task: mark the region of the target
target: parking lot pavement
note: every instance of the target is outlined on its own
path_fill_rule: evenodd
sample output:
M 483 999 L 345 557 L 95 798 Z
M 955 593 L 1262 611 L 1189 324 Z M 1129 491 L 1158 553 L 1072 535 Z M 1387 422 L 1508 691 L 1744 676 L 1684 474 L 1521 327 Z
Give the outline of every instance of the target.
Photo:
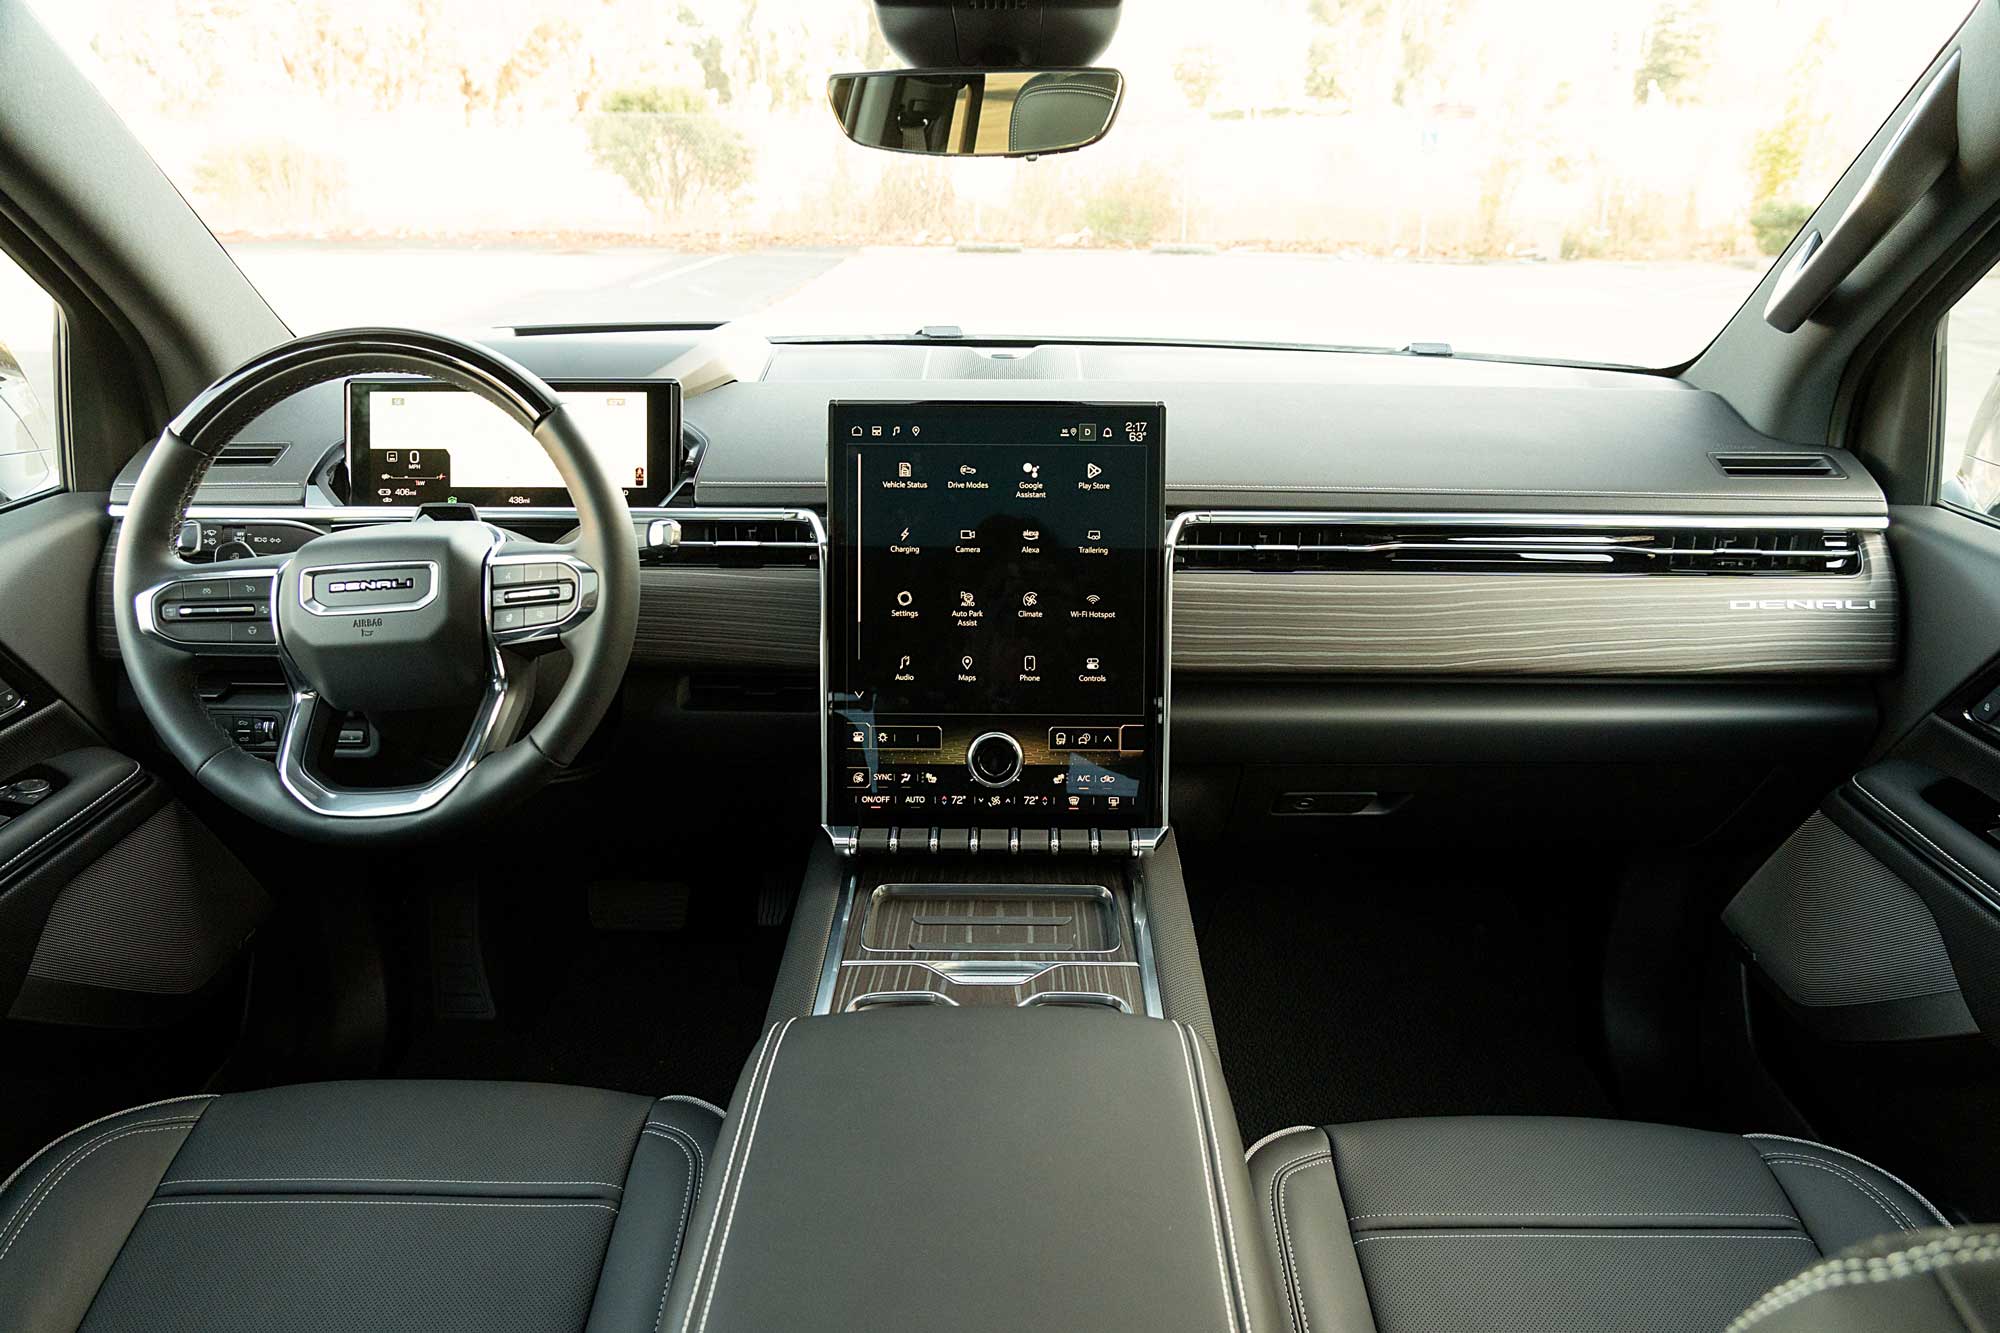
M 707 252 L 644 248 L 433 247 L 239 243 L 231 251 L 277 309 L 299 331 L 366 323 L 412 323 L 464 329 L 526 323 L 662 323 L 743 320 L 764 332 L 901 334 L 926 325 L 957 325 L 969 332 L 1274 341 L 1396 347 L 1415 341 L 1445 342 L 1462 351 L 1654 365 L 1677 364 L 1699 351 L 1748 295 L 1761 274 L 1755 264 L 1614 261 L 1454 263 L 1280 253 L 1161 254 L 1142 251 L 1042 251 L 963 253 L 945 246 Z

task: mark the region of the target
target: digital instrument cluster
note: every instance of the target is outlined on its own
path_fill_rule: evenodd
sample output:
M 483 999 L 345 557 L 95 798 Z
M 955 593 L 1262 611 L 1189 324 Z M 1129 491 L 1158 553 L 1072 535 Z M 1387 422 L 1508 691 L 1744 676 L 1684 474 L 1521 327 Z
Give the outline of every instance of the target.
M 347 384 L 348 458 L 352 503 L 374 507 L 413 507 L 432 502 L 454 502 L 486 507 L 568 506 L 572 500 L 552 460 L 536 440 L 500 410 L 475 394 L 441 383 L 402 377 L 353 379 Z M 626 382 L 580 381 L 554 383 L 599 461 L 624 490 L 630 505 L 656 504 L 671 493 L 680 439 L 680 387 L 674 380 Z
M 834 403 L 830 413 L 828 606 L 828 824 L 867 827 L 1147 830 L 1164 824 L 1162 741 L 1166 667 L 1162 408 L 1159 404 L 1009 403 Z

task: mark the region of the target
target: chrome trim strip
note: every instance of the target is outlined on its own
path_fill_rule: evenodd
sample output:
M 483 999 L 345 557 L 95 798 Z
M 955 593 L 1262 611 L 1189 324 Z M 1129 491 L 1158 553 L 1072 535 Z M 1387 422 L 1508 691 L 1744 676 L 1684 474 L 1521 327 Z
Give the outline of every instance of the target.
M 1125 1014 L 1133 1013 L 1130 1004 L 1121 997 L 1098 991 L 1045 991 L 1029 995 L 1018 1002 L 1017 1007 L 1036 1007 L 1049 1005 L 1088 1006 L 1109 1008 Z
M 872 1007 L 942 1005 L 952 1007 L 959 1007 L 958 1002 L 940 991 L 892 990 L 871 992 L 856 996 L 843 1007 L 843 1012 L 849 1013 Z
M 1035 960 L 1014 961 L 976 959 L 963 961 L 941 960 L 904 960 L 895 962 L 860 960 L 841 962 L 840 968 L 920 968 L 951 984 L 965 986 L 1011 987 L 1028 984 L 1057 969 L 1082 967 L 1103 968 L 1139 968 L 1136 962 L 1096 962 L 1072 960 L 1051 961 Z
M 392 560 L 347 564 L 321 565 L 301 569 L 298 584 L 298 596 L 301 607 L 315 616 L 328 617 L 389 614 L 416 611 L 428 606 L 437 598 L 439 587 L 439 566 L 435 561 L 417 560 Z M 418 600 L 401 604 L 330 607 L 319 601 L 312 593 L 314 577 L 320 574 L 358 572 L 381 569 L 406 569 L 421 568 L 429 570 L 430 586 Z
M 1134 867 L 1129 888 L 1135 951 L 1141 975 L 1142 997 L 1146 1016 L 1157 1018 L 1165 1017 L 1151 932 L 1147 901 L 1148 889 L 1145 874 L 1145 864 L 1142 859 Z
M 1891 522 L 1885 513 L 1747 515 L 1645 514 L 1588 514 L 1517 511 L 1251 510 L 1191 509 L 1176 515 L 1169 526 L 1168 546 L 1176 547 L 1186 526 L 1220 523 L 1256 523 L 1310 526 L 1346 525 L 1363 526 L 1406 525 L 1483 528 L 1516 527 L 1615 528 L 1634 527 L 1749 530 L 1753 529 L 1806 530 L 1855 529 L 1869 531 L 1886 530 Z
M 845 872 L 839 898 L 822 965 L 820 980 L 812 1011 L 815 1016 L 831 1013 L 831 1005 L 839 973 L 846 934 L 856 895 L 858 874 L 850 868 Z

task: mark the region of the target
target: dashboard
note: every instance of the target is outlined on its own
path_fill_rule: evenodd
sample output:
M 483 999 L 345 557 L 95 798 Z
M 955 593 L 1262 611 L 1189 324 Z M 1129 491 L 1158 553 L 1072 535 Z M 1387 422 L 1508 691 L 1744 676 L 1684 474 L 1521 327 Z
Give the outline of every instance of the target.
M 1901 612 L 1885 496 L 1856 458 L 1758 435 L 1717 396 L 1664 376 L 1588 368 L 1246 348 L 789 342 L 676 330 L 495 334 L 489 342 L 571 394 L 647 392 L 647 486 L 630 489 L 643 597 L 618 744 L 637 766 L 633 780 L 729 826 L 778 814 L 872 842 L 910 830 L 1098 831 L 1140 837 L 1169 819 L 1181 831 L 1264 836 L 1340 829 L 1352 838 L 1619 836 L 1730 819 L 1777 765 L 1847 764 L 1875 727 L 1874 681 L 1901 662 Z M 192 560 L 289 550 L 327 530 L 412 517 L 415 497 L 362 493 L 377 432 L 350 435 L 348 389 L 335 383 L 299 393 L 249 425 L 201 482 L 181 542 Z M 576 517 L 544 473 L 461 474 L 454 454 L 450 495 L 471 479 L 499 482 L 484 516 L 538 540 L 562 540 Z M 1144 484 L 1026 501 L 1013 481 L 1028 448 L 1121 470 L 1113 445 L 1145 453 Z M 1021 746 L 1021 776 L 995 789 L 972 775 L 973 742 L 995 730 Z M 1046 615 L 1094 595 L 1143 605 L 1130 620 Z M 222 680 L 216 706 L 257 722 L 245 680 Z M 112 658 L 109 545 L 100 573 L 99 651 Z M 1108 803 L 1071 820 L 1052 798 L 1085 790 Z M 1028 549 L 1030 529 L 1106 553 Z M 937 488 L 884 487 L 903 461 Z M 116 522 L 142 459 L 134 459 L 109 497 Z M 1067 504 L 1109 500 L 1118 511 L 1095 523 Z M 1145 542 L 1091 541 L 1131 520 Z M 955 813 L 999 794 L 989 823 Z M 1012 749 L 993 741 L 981 753 L 1006 772 Z M 1118 428 L 1147 420 L 1143 450 Z M 969 465 L 990 488 L 952 486 Z M 1157 589 L 1125 584 L 1144 565 Z M 1031 503 L 1058 517 L 1030 526 Z
M 1162 746 L 1166 692 L 1164 533 L 1164 408 L 1158 403 L 832 402 L 829 413 L 829 553 L 826 573 L 828 822 L 829 827 L 1045 830 L 1159 830 L 1166 822 Z

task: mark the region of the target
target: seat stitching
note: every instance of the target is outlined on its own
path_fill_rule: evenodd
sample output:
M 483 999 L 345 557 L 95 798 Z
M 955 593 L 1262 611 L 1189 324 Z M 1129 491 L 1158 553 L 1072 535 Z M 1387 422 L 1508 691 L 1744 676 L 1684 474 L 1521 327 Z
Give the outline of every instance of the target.
M 161 1182 L 167 1186 L 187 1184 L 284 1183 L 315 1184 L 442 1184 L 496 1186 L 593 1186 L 622 1191 L 623 1186 L 610 1182 L 587 1180 L 484 1180 L 441 1178 L 401 1178 L 276 1176 L 270 1177 L 215 1178 L 179 1177 Z
M 697 1274 L 681 1327 L 681 1333 L 686 1333 L 693 1319 L 695 1300 L 706 1277 L 710 1247 L 714 1243 L 721 1212 L 719 1203 L 704 1240 L 703 1250 L 698 1263 Z M 751 1078 L 744 1092 L 744 1105 L 746 1110 L 754 1099 L 776 1035 L 790 1020 L 783 1024 L 774 1024 L 766 1033 L 758 1049 L 751 1073 Z M 734 1167 L 735 1157 L 743 1136 L 740 1130 L 732 1136 L 721 1179 L 721 1185 L 726 1186 Z
M 140 1134 L 167 1132 L 185 1125 L 193 1125 L 195 1120 L 189 1119 L 142 1126 L 135 1126 L 112 1131 L 95 1139 L 90 1147 L 71 1157 L 61 1171 L 48 1182 L 40 1197 L 21 1219 L 18 1228 L 0 1250 L 0 1262 L 4 1260 L 15 1244 L 26 1232 L 40 1207 L 53 1197 L 62 1181 L 90 1156 L 100 1149 L 122 1138 Z
M 662 1138 L 680 1148 L 688 1160 L 689 1174 L 677 1229 L 663 1283 L 654 1326 L 655 1333 L 659 1333 L 663 1320 L 668 1297 L 681 1254 L 681 1248 L 695 1199 L 699 1196 L 705 1161 L 705 1156 L 692 1136 L 677 1127 L 667 1126 L 649 1126 L 641 1130 L 642 1135 Z
M 1737 1333 L 1773 1314 L 1834 1287 L 1857 1283 L 1872 1285 L 1926 1275 L 1938 1269 L 2000 1257 L 2000 1234 L 1990 1232 L 1979 1234 L 1958 1232 L 1883 1255 L 1839 1257 L 1824 1261 L 1771 1290 L 1730 1326 L 1730 1333 Z
M 1208 1143 L 1208 1151 L 1213 1160 L 1214 1176 L 1220 1197 L 1222 1214 L 1229 1241 L 1229 1275 L 1234 1281 L 1235 1299 L 1240 1306 L 1245 1333 L 1252 1333 L 1251 1312 L 1244 1283 L 1227 1182 L 1215 1125 L 1214 1109 L 1201 1056 L 1200 1039 L 1191 1026 L 1183 1022 L 1178 1024 L 1184 1034 L 1184 1054 L 1193 1068 L 1200 1089 L 1201 1107 Z
M 93 1145 L 123 1130 L 156 1125 L 179 1124 L 193 1124 L 199 1117 L 167 1117 L 158 1119 L 132 1122 L 125 1125 L 115 1125 L 76 1145 L 62 1160 L 58 1162 L 30 1188 L 9 1217 L 4 1225 L 0 1225 L 0 1236 L 4 1236 L 10 1231 L 23 1210 L 45 1189 L 52 1187 L 51 1181 L 81 1154 L 87 1152 Z M 34 1159 L 17 1171 L 8 1183 L 22 1174 Z M 57 1144 L 51 1144 L 36 1155 L 38 1158 Z M 64 1139 L 58 1139 L 55 1143 L 60 1144 Z M 64 1140 L 73 1136 L 65 1134 Z M 73 1131 L 74 1135 L 83 1131 Z M 112 1119 L 116 1116 L 103 1118 Z
M 121 794 L 135 779 L 143 777 L 143 768 L 134 762 L 131 770 L 120 778 L 118 782 L 95 798 L 84 807 L 62 821 L 0 865 L 0 879 L 4 879 L 12 868 L 72 825 L 94 813 L 99 807 Z
M 215 1094 L 192 1094 L 148 1103 L 107 1114 L 63 1134 L 46 1144 L 11 1173 L 4 1182 L 0 1182 L 0 1196 L 4 1193 L 42 1157 L 65 1141 L 119 1117 L 183 1102 L 200 1100 L 207 1101 L 214 1100 Z M 0 1234 L 4 1234 L 5 1227 L 0 1227 Z M 13 1221 L 10 1216 L 8 1226 Z
M 1870 1185 L 1859 1175 L 1838 1165 L 1803 1156 L 1789 1155 L 1760 1155 L 1761 1160 L 1770 1165 L 1803 1165 L 1825 1171 L 1849 1182 L 1874 1203 L 1901 1231 L 1915 1230 L 1915 1223 L 1883 1194 Z
M 1803 1227 L 1803 1221 L 1794 1215 L 1756 1212 L 1639 1212 L 1635 1213 L 1587 1212 L 1475 1213 L 1441 1209 L 1424 1212 L 1384 1212 L 1349 1215 L 1348 1222 L 1384 1218 L 1455 1217 L 1505 1220 L 1522 1220 L 1540 1217 L 1583 1218 L 1648 1218 L 1699 1217 L 1783 1220 Z
M 694 1105 L 720 1116 L 726 1115 L 724 1109 L 701 1098 L 683 1094 L 674 1094 L 657 1099 L 664 1102 L 681 1102 Z
M 1224 1251 L 1222 1226 L 1217 1214 L 1215 1182 L 1205 1125 L 1197 1090 L 1194 1070 L 1184 1036 L 1179 1038 L 1191 1104 L 1195 1117 L 1197 1138 L 1203 1172 L 1206 1200 L 1228 1327 L 1233 1333 L 1237 1326 L 1236 1298 L 1230 1283 L 1228 1261 Z
M 1467 1232 L 1445 1232 L 1422 1229 L 1377 1232 L 1354 1240 L 1355 1246 L 1379 1240 L 1413 1238 L 1442 1239 L 1651 1239 L 1794 1242 L 1815 1243 L 1810 1236 L 1803 1234 L 1779 1234 L 1770 1232 L 1739 1234 L 1717 1232 L 1596 1230 L 1577 1233 L 1565 1233 L 1503 1229 Z
M 733 1218 L 741 1193 L 766 1097 L 774 1080 L 775 1066 L 785 1037 L 797 1018 L 788 1018 L 776 1032 L 776 1038 L 771 1044 L 769 1061 L 765 1069 L 763 1086 L 758 1095 L 755 1111 L 749 1123 L 741 1166 L 737 1170 L 734 1187 L 716 1251 L 715 1268 L 703 1306 L 699 1329 L 704 1329 L 719 1285 L 726 1248 L 733 1226 Z
M 1295 1158 L 1274 1170 L 1271 1180 L 1271 1215 L 1274 1237 L 1284 1245 L 1290 1258 L 1289 1228 L 1280 1215 L 1279 1189 L 1291 1169 L 1320 1155 L 1331 1163 L 1332 1153 L 1330 1147 Z M 1294 1266 L 1288 1262 L 1284 1275 L 1287 1292 L 1287 1311 L 1289 1323 L 1297 1330 L 1300 1316 L 1294 1307 L 1297 1299 Z
M 1285 1201 L 1285 1195 L 1292 1176 L 1317 1165 L 1333 1166 L 1331 1148 L 1324 1152 L 1310 1155 L 1287 1164 L 1273 1177 L 1273 1213 L 1285 1249 L 1289 1283 L 1293 1289 L 1301 1333 L 1310 1333 L 1310 1323 L 1304 1295 L 1302 1275 L 1298 1268 Z
M 1271 1132 L 1247 1148 L 1244 1155 L 1246 1162 L 1252 1159 L 1260 1150 L 1277 1140 L 1291 1134 L 1312 1132 L 1320 1127 L 1311 1125 L 1297 1125 Z
M 1810 1166 L 1836 1173 L 1865 1192 L 1881 1207 L 1899 1221 L 1905 1230 L 1916 1230 L 1916 1223 L 1884 1192 L 1856 1172 L 1838 1163 L 1830 1163 L 1807 1155 L 1795 1153 L 1775 1153 L 1767 1155 L 1760 1153 L 1760 1158 L 1767 1163 L 1797 1164 Z
M 315 1205 L 392 1206 L 458 1208 L 548 1209 L 584 1208 L 618 1212 L 617 1206 L 608 1203 L 588 1201 L 542 1201 L 371 1199 L 312 1197 L 291 1199 L 260 1197 L 239 1198 L 179 1199 L 155 1200 L 147 1205 L 148 1209 L 177 1207 L 281 1205 Z
M 1766 1133 L 1752 1133 L 1743 1136 L 1748 1139 L 1758 1139 L 1797 1144 L 1838 1155 L 1864 1166 L 1889 1180 L 1919 1202 L 1941 1226 L 1949 1227 L 1953 1224 L 1919 1191 L 1895 1174 L 1856 1154 L 1818 1142 L 1782 1135 Z

